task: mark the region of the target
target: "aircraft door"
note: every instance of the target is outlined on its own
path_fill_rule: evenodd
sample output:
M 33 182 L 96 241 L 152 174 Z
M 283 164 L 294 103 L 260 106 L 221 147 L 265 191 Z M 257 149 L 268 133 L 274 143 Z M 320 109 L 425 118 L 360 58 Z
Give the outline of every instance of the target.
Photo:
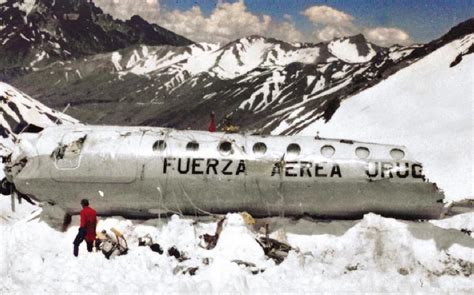
M 140 143 L 141 133 L 130 132 L 122 133 L 118 131 L 82 131 L 65 134 L 57 148 L 53 152 L 52 157 L 54 161 L 54 167 L 51 172 L 53 179 L 60 182 L 124 183 L 130 183 L 136 180 L 137 176 L 137 168 L 136 153 Z
M 85 140 L 87 136 L 86 132 L 73 132 L 71 133 L 66 133 L 63 137 L 60 144 L 53 152 L 52 156 L 55 161 L 55 166 L 59 169 L 74 169 L 78 167 L 83 146 Z

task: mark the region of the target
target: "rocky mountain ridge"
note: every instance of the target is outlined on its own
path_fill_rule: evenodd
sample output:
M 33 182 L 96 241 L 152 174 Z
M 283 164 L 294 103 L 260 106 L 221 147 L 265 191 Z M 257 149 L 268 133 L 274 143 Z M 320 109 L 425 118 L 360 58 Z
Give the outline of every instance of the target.
M 128 47 L 135 44 L 154 45 L 188 45 L 194 43 L 155 24 L 150 24 L 138 16 L 134 16 L 129 20 L 125 21 L 117 20 L 106 14 L 92 2 L 87 0 L 69 0 L 65 1 L 45 0 L 8 0 L 0 5 L 0 65 L 4 76 L 17 75 L 57 60 L 62 60 L 116 50 Z
M 224 45 L 199 43 L 173 44 L 155 46 L 150 37 L 112 46 L 108 42 L 100 41 L 101 47 L 94 47 L 88 35 L 78 35 L 77 40 L 85 39 L 83 50 L 72 48 L 71 57 L 65 56 L 51 60 L 40 57 L 49 54 L 45 47 L 29 53 L 36 56 L 30 63 L 28 69 L 11 75 L 5 74 L 4 80 L 32 95 L 40 101 L 56 109 L 68 108 L 68 113 L 86 123 L 95 124 L 138 125 L 166 126 L 182 129 L 205 129 L 210 111 L 216 111 L 220 128 L 226 121 L 239 126 L 242 131 L 266 134 L 270 133 L 295 134 L 317 120 L 329 120 L 343 100 L 373 86 L 403 68 L 415 62 L 445 44 L 474 32 L 474 18 L 458 25 L 441 38 L 425 45 L 380 47 L 370 43 L 361 35 L 336 39 L 331 42 L 294 44 L 260 36 L 251 36 L 239 39 Z M 137 17 L 122 23 L 116 20 L 106 23 L 100 21 L 112 17 L 94 12 L 96 8 L 89 10 L 99 21 L 85 21 L 97 26 L 110 38 L 116 36 L 108 26 L 127 26 L 154 27 Z M 86 2 L 82 0 L 67 0 L 71 7 L 79 7 Z M 0 33 L 0 43 L 5 42 L 4 28 Z M 472 45 L 459 58 L 472 52 Z M 62 27 L 68 22 L 60 22 L 60 31 L 68 31 Z M 11 68 L 3 66 L 3 73 L 8 72 Z M 50 0 L 38 0 L 42 3 Z M 27 18 L 33 14 L 33 8 Z

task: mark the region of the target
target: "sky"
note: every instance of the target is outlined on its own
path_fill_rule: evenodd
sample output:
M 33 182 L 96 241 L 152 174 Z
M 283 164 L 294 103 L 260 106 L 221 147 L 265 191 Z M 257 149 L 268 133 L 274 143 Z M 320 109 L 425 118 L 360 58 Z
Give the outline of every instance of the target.
M 353 35 L 361 33 L 370 41 L 381 46 L 389 46 L 395 44 L 407 45 L 414 43 L 426 43 L 441 36 L 458 23 L 474 16 L 474 0 L 328 0 L 324 1 L 308 0 L 93 0 L 100 8 L 117 18 L 126 19 L 137 13 L 147 20 L 157 24 L 197 42 L 224 43 L 250 35 L 260 35 L 277 38 L 289 42 L 318 42 L 330 40 L 334 38 Z

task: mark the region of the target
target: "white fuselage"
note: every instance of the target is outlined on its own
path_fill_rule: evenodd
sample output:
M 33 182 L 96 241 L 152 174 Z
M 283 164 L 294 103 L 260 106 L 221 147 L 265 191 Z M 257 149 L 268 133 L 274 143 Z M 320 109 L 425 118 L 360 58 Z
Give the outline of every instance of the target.
M 405 147 L 331 139 L 294 136 L 265 136 L 187 131 L 147 127 L 83 126 L 49 127 L 39 134 L 28 134 L 21 137 L 19 147 L 7 167 L 7 176 L 20 192 L 59 206 L 69 212 L 78 212 L 80 199 L 88 198 L 100 214 L 152 214 L 178 212 L 186 214 L 223 213 L 231 211 L 247 211 L 255 216 L 308 214 L 313 216 L 351 218 L 370 212 L 412 218 L 439 217 L 442 207 L 443 194 L 431 183 L 425 181 L 421 164 L 411 158 Z

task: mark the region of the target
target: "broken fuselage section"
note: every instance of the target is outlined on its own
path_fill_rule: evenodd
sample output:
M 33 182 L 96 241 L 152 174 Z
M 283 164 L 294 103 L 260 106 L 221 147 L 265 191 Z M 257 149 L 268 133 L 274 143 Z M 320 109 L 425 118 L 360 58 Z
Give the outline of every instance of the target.
M 65 126 L 48 128 L 38 134 L 24 134 L 19 137 L 18 148 L 7 161 L 5 171 L 8 179 L 19 192 L 60 207 L 68 213 L 75 214 L 80 210 L 79 201 L 87 197 L 99 214 L 116 214 L 154 217 L 159 214 L 179 213 L 186 214 L 201 214 L 246 211 L 255 216 L 270 216 L 275 215 L 296 216 L 307 215 L 330 218 L 357 218 L 368 212 L 403 218 L 439 218 L 442 211 L 444 196 L 433 183 L 427 182 L 422 173 L 422 165 L 411 158 L 405 147 L 341 140 L 294 136 L 264 136 L 186 131 L 161 128 L 98 126 Z

